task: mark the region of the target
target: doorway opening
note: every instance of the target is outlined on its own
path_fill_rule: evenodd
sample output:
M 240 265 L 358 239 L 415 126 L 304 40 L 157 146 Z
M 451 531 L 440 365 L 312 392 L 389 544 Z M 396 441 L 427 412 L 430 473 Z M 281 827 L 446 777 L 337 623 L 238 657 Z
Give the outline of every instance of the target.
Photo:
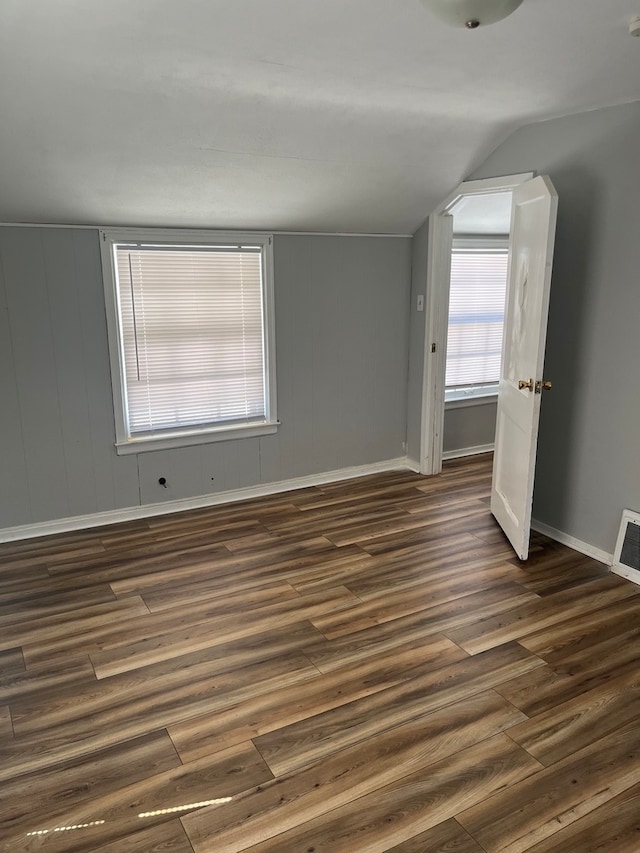
M 442 468 L 445 433 L 447 437 L 447 450 L 463 440 L 466 447 L 482 448 L 484 444 L 492 444 L 495 427 L 495 405 L 487 402 L 480 389 L 466 391 L 458 387 L 459 399 L 455 400 L 455 390 L 447 388 L 447 346 L 450 326 L 449 307 L 451 273 L 455 239 L 461 241 L 483 239 L 487 247 L 491 238 L 499 238 L 500 244 L 495 247 L 504 250 L 506 234 L 508 239 L 509 227 L 504 224 L 511 216 L 511 194 L 514 189 L 532 178 L 533 172 L 497 178 L 465 182 L 429 216 L 429 244 L 426 301 L 426 323 L 421 424 L 420 471 L 424 474 L 438 474 Z M 462 437 L 471 422 L 467 411 L 474 406 L 479 407 L 475 421 L 484 423 L 484 435 L 489 437 L 487 441 Z M 468 313 L 458 325 L 461 331 L 468 332 L 473 318 Z M 461 382 L 469 390 L 474 383 Z M 458 248 L 463 249 L 465 244 L 460 242 Z M 448 419 L 445 424 L 445 405 Z
M 493 450 L 495 433 L 497 398 L 500 373 L 508 267 L 512 192 L 508 191 L 461 196 L 450 209 L 453 231 L 448 307 L 445 377 L 445 406 L 443 426 L 443 459 L 486 452 Z

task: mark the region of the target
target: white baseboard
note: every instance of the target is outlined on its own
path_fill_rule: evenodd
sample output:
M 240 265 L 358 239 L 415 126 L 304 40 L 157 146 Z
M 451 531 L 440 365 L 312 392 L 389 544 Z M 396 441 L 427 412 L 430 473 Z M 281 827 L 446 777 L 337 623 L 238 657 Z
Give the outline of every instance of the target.
M 407 457 L 405 461 L 405 467 L 412 471 L 416 473 L 420 473 L 420 463 L 416 460 Z
M 613 560 L 613 555 L 599 549 L 581 540 L 575 538 L 567 534 L 534 519 L 531 524 L 532 529 L 550 538 L 600 562 L 608 566 L 612 566 Z
M 443 460 L 447 460 L 469 456 L 478 455 L 494 451 L 494 443 L 490 444 L 482 445 L 459 449 L 443 452 L 442 457 Z
M 338 481 L 350 479 L 393 470 L 406 469 L 411 467 L 406 457 L 402 457 L 371 464 L 351 467 L 291 479 L 189 498 L 124 508 L 0 529 L 0 542 L 6 542 L 45 536 L 128 521 L 239 501 Z
M 612 566 L 611 571 L 616 574 L 632 582 L 637 585 L 640 585 L 640 571 L 618 564 Z

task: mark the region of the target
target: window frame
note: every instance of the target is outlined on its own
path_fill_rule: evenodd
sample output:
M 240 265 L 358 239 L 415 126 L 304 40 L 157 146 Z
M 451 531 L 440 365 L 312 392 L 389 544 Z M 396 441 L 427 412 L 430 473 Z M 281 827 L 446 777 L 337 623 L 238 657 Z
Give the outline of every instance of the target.
M 274 272 L 273 259 L 273 234 L 261 232 L 244 232 L 209 230 L 142 228 L 105 228 L 99 228 L 99 234 L 106 313 L 116 437 L 115 446 L 118 455 L 123 455 L 273 434 L 278 430 L 276 386 Z M 201 245 L 230 244 L 260 246 L 262 261 L 262 301 L 264 340 L 265 420 L 247 424 L 194 426 L 146 434 L 131 435 L 128 425 L 126 400 L 127 396 L 122 335 L 114 249 L 115 244 L 129 242 L 168 243 L 176 245 Z
M 499 389 L 499 380 L 492 383 L 488 382 L 468 385 L 447 387 L 445 381 L 444 390 L 445 409 L 486 404 L 497 398 Z M 506 253 L 508 258 L 510 250 L 510 242 L 509 235 L 472 235 L 466 234 L 462 235 L 454 234 L 452 241 L 452 252 L 479 252 L 483 251 Z M 447 354 L 445 351 L 445 372 Z M 507 287 L 508 285 L 508 269 L 507 271 Z

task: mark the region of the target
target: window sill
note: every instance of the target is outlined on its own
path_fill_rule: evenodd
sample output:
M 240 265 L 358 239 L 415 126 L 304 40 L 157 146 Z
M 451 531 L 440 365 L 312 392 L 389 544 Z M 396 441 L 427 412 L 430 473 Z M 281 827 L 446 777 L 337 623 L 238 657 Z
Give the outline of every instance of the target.
M 445 410 L 485 405 L 493 403 L 497 403 L 498 396 L 497 391 L 480 396 L 474 396 L 462 397 L 445 401 Z
M 194 432 L 175 432 L 160 436 L 159 435 L 143 436 L 117 441 L 115 445 L 117 455 L 128 455 L 151 451 L 163 450 L 231 440 L 262 436 L 276 433 L 280 422 L 276 421 L 265 423 L 215 428 Z

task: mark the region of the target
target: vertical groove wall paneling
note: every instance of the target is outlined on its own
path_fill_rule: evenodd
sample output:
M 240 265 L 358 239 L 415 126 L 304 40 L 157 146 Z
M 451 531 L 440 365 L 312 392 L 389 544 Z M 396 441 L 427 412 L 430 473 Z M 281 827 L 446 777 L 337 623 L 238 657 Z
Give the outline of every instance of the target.
M 12 332 L 4 280 L 4 268 L 2 252 L 2 243 L 0 241 L 0 399 L 3 403 L 0 407 L 0 527 L 24 523 L 32 520 L 27 475 L 17 380 L 13 352 Z
M 12 229 L 3 230 L 1 244 L 7 303 L 9 312 L 25 461 L 33 521 L 68 516 L 70 512 L 65 454 L 58 389 L 58 379 L 44 254 L 42 229 Z M 2 453 L 13 454 L 14 448 L 5 447 Z

